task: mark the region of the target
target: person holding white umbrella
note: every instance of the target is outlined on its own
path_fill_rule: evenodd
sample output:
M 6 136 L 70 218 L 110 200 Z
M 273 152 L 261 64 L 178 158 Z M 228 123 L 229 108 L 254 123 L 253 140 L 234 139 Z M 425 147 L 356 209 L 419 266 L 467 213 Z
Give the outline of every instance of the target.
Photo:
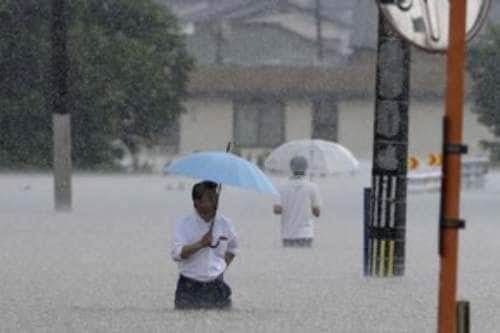
M 311 247 L 313 242 L 314 234 L 314 217 L 319 217 L 321 212 L 321 197 L 318 188 L 316 184 L 306 179 L 305 175 L 308 166 L 307 159 L 302 156 L 294 156 L 290 161 L 290 168 L 293 174 L 288 183 L 280 189 L 280 204 L 275 204 L 273 208 L 273 212 L 281 216 L 281 230 L 283 246 L 288 247 Z
M 356 173 L 359 169 L 360 164 L 349 149 L 335 142 L 318 139 L 302 139 L 298 140 L 293 140 L 285 143 L 276 148 L 269 154 L 264 163 L 266 170 L 271 173 L 279 175 L 289 174 L 291 157 L 302 156 L 307 159 L 308 169 L 308 174 L 321 177 L 337 176 Z

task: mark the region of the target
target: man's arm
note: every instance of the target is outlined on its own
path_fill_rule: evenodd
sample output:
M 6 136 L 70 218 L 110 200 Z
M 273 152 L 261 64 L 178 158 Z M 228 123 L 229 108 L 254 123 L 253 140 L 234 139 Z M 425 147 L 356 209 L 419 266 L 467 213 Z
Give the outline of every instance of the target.
M 225 257 L 225 261 L 227 266 L 229 266 L 231 262 L 232 262 L 235 257 L 235 254 L 234 254 L 230 252 L 226 252 Z
M 311 211 L 314 217 L 319 217 L 321 212 L 320 208 L 321 206 L 321 198 L 318 187 L 316 184 L 312 183 L 311 200 Z
M 225 255 L 225 261 L 227 266 L 229 266 L 235 257 L 238 250 L 238 244 L 237 237 L 235 233 L 234 229 L 231 225 L 230 227 L 230 231 L 229 238 Z

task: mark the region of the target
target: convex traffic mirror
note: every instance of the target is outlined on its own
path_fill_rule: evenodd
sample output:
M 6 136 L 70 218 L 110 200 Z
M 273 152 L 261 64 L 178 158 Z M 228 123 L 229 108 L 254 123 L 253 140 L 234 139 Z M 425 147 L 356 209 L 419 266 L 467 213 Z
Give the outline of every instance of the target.
M 395 30 L 411 43 L 418 47 L 435 52 L 444 52 L 448 49 L 449 31 L 450 0 L 376 0 L 382 13 Z M 470 0 L 466 2 L 466 26 L 467 40 L 470 40 L 479 30 L 485 20 L 491 1 L 492 0 Z

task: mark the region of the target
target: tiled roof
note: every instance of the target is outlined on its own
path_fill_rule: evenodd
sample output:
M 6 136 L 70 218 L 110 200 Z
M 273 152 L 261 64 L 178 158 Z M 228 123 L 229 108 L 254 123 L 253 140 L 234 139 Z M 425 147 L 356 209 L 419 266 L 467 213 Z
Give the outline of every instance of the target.
M 346 98 L 369 98 L 374 95 L 375 83 L 375 53 L 369 52 L 352 60 L 349 65 L 337 67 L 305 66 L 301 67 L 289 66 L 248 66 L 212 65 L 200 66 L 192 72 L 190 83 L 190 92 L 194 95 L 202 94 L 206 95 L 245 94 L 269 94 L 291 96 L 337 95 Z M 446 58 L 441 55 L 431 55 L 413 49 L 410 79 L 411 93 L 412 97 L 443 97 L 446 78 Z M 466 80 L 466 87 L 469 79 L 467 75 Z

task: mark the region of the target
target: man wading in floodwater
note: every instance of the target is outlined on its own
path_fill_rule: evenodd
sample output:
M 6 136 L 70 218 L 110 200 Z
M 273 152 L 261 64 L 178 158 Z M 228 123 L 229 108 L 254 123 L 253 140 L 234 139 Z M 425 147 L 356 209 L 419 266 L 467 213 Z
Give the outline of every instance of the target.
M 192 198 L 194 205 L 193 213 L 183 218 L 176 224 L 171 255 L 178 264 L 180 274 L 175 295 L 175 309 L 226 308 L 231 307 L 231 288 L 224 282 L 223 273 L 235 257 L 237 246 L 236 236 L 231 221 L 217 212 L 218 195 L 216 182 L 204 181 L 194 185 L 192 189 Z
M 287 184 L 280 189 L 280 204 L 273 205 L 273 213 L 281 215 L 281 229 L 283 246 L 288 247 L 311 247 L 313 242 L 314 234 L 314 223 L 313 216 L 317 218 L 320 214 L 321 199 L 317 185 L 309 181 L 304 177 L 308 166 L 306 158 L 299 156 L 294 156 L 290 162 L 290 168 L 293 173 L 293 175 Z

